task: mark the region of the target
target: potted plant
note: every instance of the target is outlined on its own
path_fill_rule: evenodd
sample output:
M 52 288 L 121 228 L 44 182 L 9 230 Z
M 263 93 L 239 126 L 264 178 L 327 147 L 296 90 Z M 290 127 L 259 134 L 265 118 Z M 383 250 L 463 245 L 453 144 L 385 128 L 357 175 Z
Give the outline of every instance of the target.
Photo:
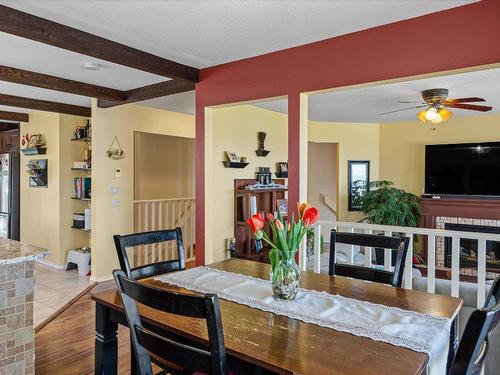
M 360 221 L 375 224 L 398 226 L 418 227 L 421 215 L 419 201 L 419 197 L 402 189 L 395 187 L 392 181 L 383 180 L 381 181 L 372 181 L 369 185 L 369 189 L 362 197 L 360 201 L 362 211 L 365 217 Z M 377 263 L 381 263 L 381 259 L 383 259 L 383 249 L 376 249 Z
M 261 213 L 257 213 L 247 220 L 247 222 L 257 240 L 263 240 L 271 246 L 269 257 L 271 265 L 270 275 L 273 294 L 275 298 L 286 300 L 293 300 L 296 296 L 299 288 L 300 276 L 300 271 L 295 261 L 295 256 L 297 252 L 299 245 L 306 234 L 319 218 L 317 209 L 306 203 L 302 203 L 297 209 L 298 217 L 296 221 L 293 214 L 291 220 L 284 220 L 279 210 L 276 217 L 269 213 L 264 217 Z M 264 230 L 265 219 L 268 221 L 271 229 L 271 237 Z

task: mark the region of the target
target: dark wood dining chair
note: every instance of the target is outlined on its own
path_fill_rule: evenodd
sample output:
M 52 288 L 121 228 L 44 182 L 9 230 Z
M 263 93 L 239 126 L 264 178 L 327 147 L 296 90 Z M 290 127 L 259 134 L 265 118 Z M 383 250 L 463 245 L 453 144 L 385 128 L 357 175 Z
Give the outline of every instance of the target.
M 227 366 L 222 323 L 218 296 L 211 294 L 186 294 L 164 290 L 137 282 L 127 277 L 123 271 L 116 269 L 113 273 L 119 293 L 121 297 L 130 331 L 131 339 L 136 359 L 138 375 L 152 375 L 151 354 L 165 362 L 173 364 L 183 369 L 182 374 L 199 372 L 216 375 L 227 375 Z M 156 310 L 188 318 L 202 319 L 206 321 L 208 336 L 208 348 L 195 347 L 185 342 L 177 341 L 174 337 L 161 335 L 161 331 L 152 331 L 143 325 L 137 309 L 137 302 Z
M 136 280 L 157 275 L 186 269 L 185 268 L 185 261 L 183 241 L 181 228 L 178 227 L 170 230 L 163 230 L 137 233 L 126 235 L 114 235 L 113 237 L 121 269 L 128 277 Z M 158 262 L 131 268 L 126 249 L 130 247 L 143 245 L 158 244 L 166 241 L 176 241 L 177 249 L 178 259 Z
M 498 276 L 495 280 L 485 301 L 485 303 L 484 307 L 487 308 L 491 307 L 499 303 L 500 303 L 500 276 Z
M 474 311 L 469 318 L 448 375 L 471 375 L 480 374 L 489 348 L 488 334 L 494 330 L 500 319 L 500 277 L 497 277 L 485 302 L 485 307 Z
M 332 229 L 330 240 L 329 271 L 329 276 L 338 275 L 387 284 L 401 288 L 406 257 L 410 239 L 407 237 L 391 237 L 367 234 L 350 233 L 338 232 Z M 386 249 L 397 250 L 397 253 L 394 271 L 392 272 L 375 268 L 353 265 L 335 263 L 336 247 L 336 243 Z

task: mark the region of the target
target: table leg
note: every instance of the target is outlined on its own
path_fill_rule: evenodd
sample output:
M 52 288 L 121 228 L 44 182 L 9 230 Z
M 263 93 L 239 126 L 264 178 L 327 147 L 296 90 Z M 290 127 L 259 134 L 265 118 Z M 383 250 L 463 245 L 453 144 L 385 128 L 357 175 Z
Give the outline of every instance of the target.
M 450 331 L 449 351 L 448 355 L 447 366 L 447 372 L 450 370 L 456 351 L 458 344 L 458 315 L 453 321 L 451 324 Z
M 110 312 L 108 308 L 96 302 L 96 321 L 95 344 L 95 375 L 117 375 L 117 354 L 118 350 L 117 339 L 117 334 L 118 324 L 110 320 L 109 315 Z

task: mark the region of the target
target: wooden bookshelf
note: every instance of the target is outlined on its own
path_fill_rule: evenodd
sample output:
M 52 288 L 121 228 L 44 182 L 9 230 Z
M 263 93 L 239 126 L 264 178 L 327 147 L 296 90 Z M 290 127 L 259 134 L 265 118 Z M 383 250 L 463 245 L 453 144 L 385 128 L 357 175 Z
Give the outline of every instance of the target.
M 276 189 L 246 190 L 245 186 L 254 184 L 258 181 L 254 179 L 234 179 L 234 233 L 236 241 L 236 257 L 264 262 L 269 262 L 268 254 L 269 252 L 269 246 L 263 242 L 263 250 L 259 252 L 255 252 L 255 241 L 249 227 L 245 221 L 250 217 L 251 207 L 250 201 L 252 196 L 256 197 L 257 212 L 274 213 L 277 209 L 277 200 L 286 198 L 287 189 Z M 285 179 L 274 179 L 273 182 L 279 184 L 285 184 Z M 270 229 L 267 223 L 264 229 L 270 235 Z

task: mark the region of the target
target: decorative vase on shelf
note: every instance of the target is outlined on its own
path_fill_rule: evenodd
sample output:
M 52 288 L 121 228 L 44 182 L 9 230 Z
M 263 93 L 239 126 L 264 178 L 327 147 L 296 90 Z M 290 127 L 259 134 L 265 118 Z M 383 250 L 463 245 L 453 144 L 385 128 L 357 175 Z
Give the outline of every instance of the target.
M 276 299 L 285 300 L 293 300 L 297 295 L 300 284 L 300 270 L 295 261 L 295 256 L 301 242 L 306 234 L 319 218 L 318 210 L 306 203 L 298 204 L 297 215 L 298 219 L 295 220 L 293 214 L 290 219 L 285 220 L 278 209 L 276 217 L 268 212 L 265 219 L 263 213 L 257 213 L 248 219 L 247 223 L 252 231 L 256 240 L 261 240 L 270 245 L 269 258 L 271 264 L 270 279 L 273 294 Z M 264 228 L 266 219 L 269 224 L 268 234 Z
M 275 298 L 285 300 L 292 300 L 296 297 L 300 284 L 300 270 L 293 256 L 291 259 L 279 261 L 275 266 L 271 268 L 270 275 L 270 279 L 271 281 L 273 294 Z

